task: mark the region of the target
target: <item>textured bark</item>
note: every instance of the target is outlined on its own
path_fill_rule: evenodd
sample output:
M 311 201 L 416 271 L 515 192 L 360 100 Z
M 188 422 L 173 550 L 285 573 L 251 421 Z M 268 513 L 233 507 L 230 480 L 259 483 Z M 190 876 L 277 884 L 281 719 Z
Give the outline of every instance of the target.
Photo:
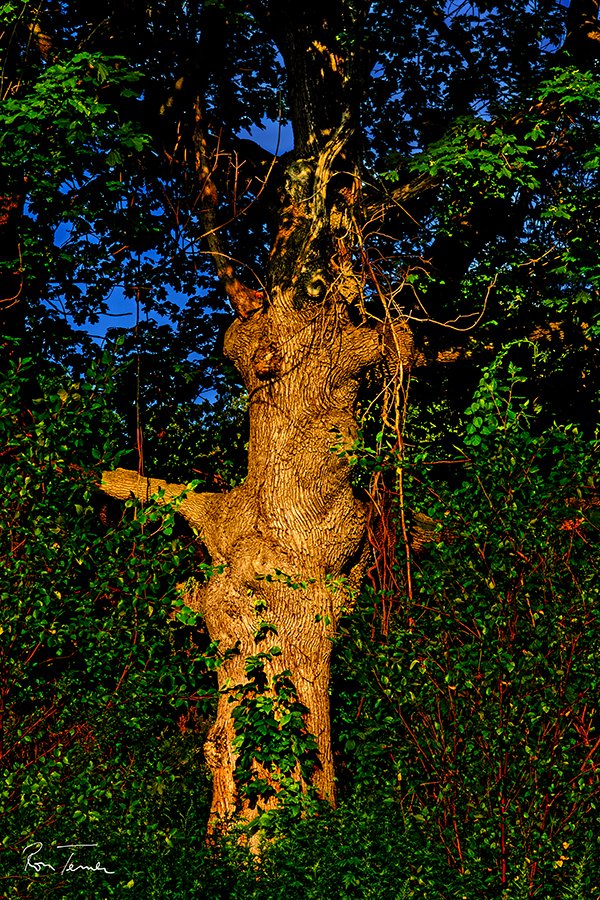
M 344 33 L 353 38 L 361 34 L 370 4 L 367 0 L 357 0 L 351 3 L 340 3 L 335 0 L 309 0 L 303 3 L 283 3 L 271 0 L 265 7 L 254 3 L 255 13 L 277 45 L 285 62 L 288 79 L 288 92 L 295 147 L 298 152 L 304 154 L 311 148 L 324 145 L 347 114 L 358 124 L 360 99 L 366 71 L 366 55 L 360 40 L 350 41 L 343 47 L 337 37 Z
M 222 822 L 237 814 L 248 817 L 254 814 L 239 798 L 235 783 L 234 731 L 227 689 L 246 681 L 245 662 L 248 657 L 278 644 L 282 652 L 266 668 L 268 676 L 290 669 L 301 702 L 309 709 L 305 727 L 317 738 L 320 766 L 312 780 L 320 796 L 333 802 L 335 796 L 328 695 L 332 639 L 344 607 L 350 606 L 352 589 L 359 586 L 369 554 L 365 528 L 367 509 L 350 484 L 348 460 L 343 452 L 356 437 L 355 402 L 363 373 L 381 358 L 385 343 L 374 329 L 350 324 L 340 308 L 335 318 L 322 307 L 295 309 L 291 296 L 280 294 L 267 310 L 244 321 L 237 320 L 226 335 L 225 350 L 241 372 L 250 394 L 250 435 L 248 476 L 244 484 L 225 495 L 187 493 L 177 510 L 198 529 L 214 565 L 225 567 L 187 600 L 202 613 L 211 639 L 219 641 L 221 651 L 238 650 L 227 658 L 217 674 L 222 692 L 215 723 L 206 743 L 206 759 L 214 774 L 213 820 Z M 103 491 L 120 499 L 133 495 L 143 499 L 161 490 L 164 503 L 179 498 L 185 487 L 145 478 L 122 469 L 104 475 Z M 258 643 L 254 638 L 263 620 L 275 626 L 277 633 Z M 280 572 L 306 588 L 289 587 Z
M 383 328 L 367 324 L 362 314 L 360 257 L 361 182 L 357 166 L 355 97 L 359 59 L 341 57 L 335 34 L 346 24 L 339 19 L 340 4 L 269 5 L 263 19 L 278 41 L 289 73 L 296 147 L 283 176 L 277 231 L 260 295 L 243 287 L 225 250 L 218 229 L 216 186 L 199 100 L 196 107 L 194 146 L 206 239 L 219 276 L 237 316 L 225 336 L 224 351 L 238 369 L 249 395 L 250 432 L 247 479 L 227 495 L 186 495 L 178 510 L 195 526 L 217 572 L 187 599 L 203 615 L 211 640 L 218 642 L 225 659 L 217 674 L 221 693 L 216 720 L 206 743 L 206 759 L 214 774 L 211 820 L 213 829 L 237 815 L 250 819 L 255 813 L 236 788 L 232 688 L 246 682 L 246 659 L 277 645 L 282 651 L 264 666 L 268 678 L 289 669 L 301 704 L 307 708 L 305 727 L 317 740 L 319 763 L 310 780 L 321 797 L 334 803 L 335 793 L 329 710 L 329 682 L 332 642 L 343 608 L 349 606 L 365 572 L 369 557 L 366 504 L 352 488 L 347 453 L 356 436 L 356 399 L 365 373 L 385 356 L 397 367 L 411 365 L 413 354 L 411 335 L 403 323 Z M 120 471 L 104 474 L 103 489 L 114 497 L 145 497 L 162 488 L 164 502 L 180 496 L 184 486 L 139 478 L 136 473 Z M 276 629 L 265 638 L 256 637 L 263 621 Z M 359 18 L 367 5 L 359 3 L 352 7 Z

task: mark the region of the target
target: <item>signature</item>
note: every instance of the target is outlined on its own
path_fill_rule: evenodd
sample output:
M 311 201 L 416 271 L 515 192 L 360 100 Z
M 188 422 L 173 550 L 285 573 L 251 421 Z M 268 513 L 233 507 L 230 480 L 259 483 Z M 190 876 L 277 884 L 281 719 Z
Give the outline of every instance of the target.
M 37 873 L 45 872 L 63 875 L 70 874 L 82 871 L 103 873 L 109 875 L 117 873 L 106 868 L 97 861 L 91 865 L 81 864 L 76 861 L 77 851 L 97 847 L 97 844 L 77 844 L 57 845 L 55 849 L 70 851 L 64 864 L 56 866 L 49 862 L 43 860 L 40 856 L 44 846 L 42 842 L 37 842 L 27 846 L 24 850 L 25 858 L 25 871 L 31 870 Z

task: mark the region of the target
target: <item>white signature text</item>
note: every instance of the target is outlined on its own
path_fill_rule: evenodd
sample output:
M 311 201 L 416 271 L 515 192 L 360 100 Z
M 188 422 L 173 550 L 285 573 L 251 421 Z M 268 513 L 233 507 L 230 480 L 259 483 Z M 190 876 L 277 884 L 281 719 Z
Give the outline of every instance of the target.
M 64 875 L 80 872 L 95 872 L 110 875 L 116 873 L 102 865 L 98 860 L 89 865 L 78 861 L 78 852 L 97 847 L 97 844 L 79 844 L 57 845 L 55 850 L 66 851 L 63 857 L 56 866 L 42 858 L 43 842 L 36 842 L 24 848 L 25 860 L 25 871 L 56 873 Z M 84 855 L 84 859 L 89 857 L 88 851 Z

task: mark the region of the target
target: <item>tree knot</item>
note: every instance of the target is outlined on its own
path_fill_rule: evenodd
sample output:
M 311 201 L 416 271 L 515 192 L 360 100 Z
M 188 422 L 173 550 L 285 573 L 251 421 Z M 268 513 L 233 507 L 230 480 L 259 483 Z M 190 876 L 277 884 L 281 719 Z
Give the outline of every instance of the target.
M 271 341 L 267 342 L 261 342 L 254 353 L 252 359 L 252 363 L 256 376 L 261 380 L 266 380 L 274 378 L 280 374 L 282 361 L 281 354 L 276 344 Z

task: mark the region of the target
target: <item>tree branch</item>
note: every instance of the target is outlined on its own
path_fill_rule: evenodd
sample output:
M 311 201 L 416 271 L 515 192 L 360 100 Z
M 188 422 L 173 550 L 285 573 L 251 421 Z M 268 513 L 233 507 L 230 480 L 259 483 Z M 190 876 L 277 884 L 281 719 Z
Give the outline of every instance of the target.
M 233 308 L 240 318 L 245 319 L 263 308 L 264 302 L 263 292 L 250 289 L 237 278 L 231 256 L 227 253 L 222 240 L 217 214 L 218 206 L 218 193 L 212 177 L 216 163 L 211 164 L 204 127 L 200 98 L 196 98 L 195 106 L 194 146 L 196 157 L 196 169 L 200 182 L 201 205 L 200 216 L 209 251 L 212 256 L 217 273 Z
M 291 0 L 269 0 L 264 15 L 257 11 L 264 28 L 271 35 L 285 62 L 288 85 L 288 97 L 296 154 L 303 156 L 311 155 L 328 142 L 333 131 L 337 130 L 345 115 L 350 111 L 352 120 L 357 120 L 360 79 L 350 77 L 351 72 L 358 73 L 359 60 L 353 58 L 357 54 L 362 55 L 358 40 L 354 49 L 342 45 L 337 36 L 344 32 L 353 34 L 366 13 L 367 3 L 346 4 L 333 0 L 312 0 L 302 3 Z
M 413 365 L 417 367 L 427 367 L 463 363 L 467 360 L 475 361 L 479 364 L 486 359 L 491 359 L 497 354 L 506 341 L 522 337 L 533 344 L 547 344 L 560 342 L 565 352 L 570 352 L 591 339 L 588 335 L 588 325 L 582 324 L 573 327 L 567 320 L 553 321 L 543 320 L 537 323 L 533 321 L 524 335 L 522 329 L 512 330 L 507 328 L 497 335 L 495 341 L 493 335 L 486 336 L 484 345 L 477 350 L 467 341 L 457 344 L 450 344 L 440 347 L 436 344 L 426 344 L 413 356 Z M 438 323 L 442 328 L 444 323 Z
M 118 468 L 113 471 L 103 471 L 102 480 L 99 486 L 103 493 L 118 500 L 127 500 L 133 497 L 145 503 L 151 498 L 161 506 L 176 502 L 176 511 L 204 536 L 210 531 L 209 524 L 215 522 L 224 495 L 216 493 L 194 493 L 184 484 L 169 484 L 165 480 L 140 476 L 136 471 Z
M 598 22 L 600 0 L 571 0 L 566 15 L 566 37 L 560 52 L 572 54 L 576 63 L 581 67 L 589 64 L 600 56 L 600 28 Z

